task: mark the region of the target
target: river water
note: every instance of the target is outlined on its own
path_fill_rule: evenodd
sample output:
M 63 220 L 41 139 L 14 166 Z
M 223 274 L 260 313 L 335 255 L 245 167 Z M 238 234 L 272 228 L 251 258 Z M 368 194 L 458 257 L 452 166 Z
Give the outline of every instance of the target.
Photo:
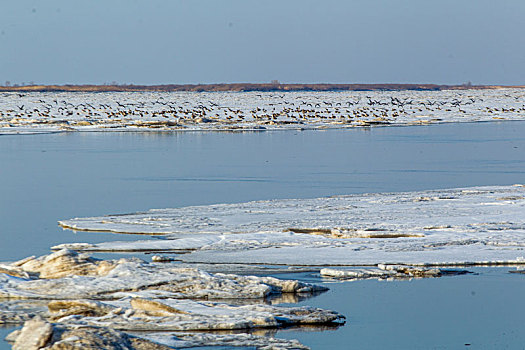
M 423 126 L 368 128 L 346 130 L 249 132 L 111 133 L 96 132 L 0 136 L 0 260 L 5 261 L 49 253 L 49 246 L 67 242 L 98 242 L 111 240 L 136 239 L 135 236 L 64 231 L 56 225 L 58 219 L 140 211 L 150 209 L 280 198 L 307 198 L 353 193 L 403 191 L 488 185 L 507 185 L 525 182 L 525 122 L 491 122 Z M 483 300 L 483 305 L 496 305 L 506 293 L 523 292 L 525 278 L 497 269 L 481 274 L 421 281 L 385 283 L 369 281 L 335 284 L 332 291 L 304 302 L 312 306 L 317 303 L 351 316 L 349 324 L 336 331 L 346 335 L 351 348 L 352 334 L 362 327 L 369 327 L 370 349 L 399 343 L 400 348 L 433 348 L 428 332 L 418 332 L 424 323 L 433 326 L 434 312 L 445 314 L 454 311 L 454 307 L 429 309 L 411 304 L 411 295 L 416 295 L 431 304 L 457 298 L 450 303 L 468 303 L 467 312 L 479 311 L 479 304 L 468 302 L 473 296 L 454 292 L 471 283 L 482 283 L 491 288 L 497 284 L 505 293 L 494 293 Z M 328 348 L 333 331 L 311 333 L 283 332 L 283 336 L 292 335 L 302 341 L 314 334 L 317 340 L 311 345 L 315 348 Z M 364 298 L 362 304 L 356 299 L 340 308 L 340 300 L 349 293 L 350 287 Z M 503 317 L 503 309 L 494 307 L 485 316 Z M 465 347 L 460 336 L 454 344 L 444 343 L 445 348 Z M 485 329 L 475 329 L 486 336 L 495 322 L 488 322 Z M 424 337 L 420 342 L 394 342 L 409 338 Z M 382 302 L 376 304 L 374 298 L 379 292 Z M 367 312 L 355 312 L 360 304 Z M 455 322 L 441 317 L 439 322 Z M 395 340 L 379 342 L 380 337 Z M 440 334 L 445 340 L 451 334 Z M 361 343 L 357 348 L 368 348 Z

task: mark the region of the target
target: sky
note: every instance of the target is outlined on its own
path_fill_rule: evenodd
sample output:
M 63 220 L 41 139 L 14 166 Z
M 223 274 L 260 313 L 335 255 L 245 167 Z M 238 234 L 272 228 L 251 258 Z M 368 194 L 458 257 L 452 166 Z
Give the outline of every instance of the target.
M 506 85 L 525 84 L 525 0 L 325 0 L 321 1 L 301 0 L 100 0 L 86 1 L 64 0 L 18 0 L 0 2 L 0 85 L 29 83 L 48 84 L 101 84 L 115 82 L 121 84 L 183 84 L 279 81 L 283 83 L 415 83 L 460 84 L 465 83 Z

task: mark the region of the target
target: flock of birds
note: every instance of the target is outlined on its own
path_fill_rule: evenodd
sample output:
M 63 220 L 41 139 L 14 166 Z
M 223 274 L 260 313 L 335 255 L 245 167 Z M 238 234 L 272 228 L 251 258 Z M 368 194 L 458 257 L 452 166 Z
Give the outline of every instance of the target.
M 239 93 L 64 93 L 2 93 L 0 100 L 0 129 L 21 128 L 55 127 L 61 130 L 73 130 L 105 128 L 203 129 L 236 129 L 293 127 L 297 128 L 320 127 L 364 126 L 390 124 L 424 124 L 437 122 L 474 121 L 500 119 L 525 119 L 525 91 L 518 89 L 502 89 L 497 90 L 431 91 L 373 92 L 302 92 L 268 93 L 253 92 Z

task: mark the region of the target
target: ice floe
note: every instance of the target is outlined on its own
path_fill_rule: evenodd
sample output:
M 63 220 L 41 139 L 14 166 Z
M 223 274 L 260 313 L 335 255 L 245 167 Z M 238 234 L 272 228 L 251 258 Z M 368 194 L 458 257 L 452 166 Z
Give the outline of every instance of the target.
M 179 332 L 174 334 L 159 333 L 145 336 L 145 338 L 163 344 L 169 345 L 178 348 L 185 348 L 201 346 L 217 346 L 240 347 L 252 347 L 261 350 L 301 350 L 309 348 L 301 344 L 296 340 L 292 340 L 280 339 L 269 336 L 263 336 L 243 333 L 235 334 L 221 334 L 199 333 L 183 333 Z
M 120 330 L 133 331 L 178 331 L 197 330 L 201 331 L 216 330 L 242 330 L 258 328 L 277 328 L 285 326 L 308 324 L 326 324 L 343 322 L 344 318 L 336 312 L 309 307 L 283 307 L 260 304 L 248 305 L 232 305 L 223 303 L 183 300 L 165 299 L 161 300 L 138 298 L 126 298 L 116 301 L 106 301 L 102 302 L 77 300 L 73 301 L 55 301 L 49 303 L 49 307 L 52 312 L 51 319 L 56 322 L 72 325 L 106 327 Z
M 7 340 L 13 342 L 13 350 L 35 350 L 42 349 L 57 350 L 82 349 L 135 350 L 162 350 L 173 349 L 173 347 L 166 346 L 150 340 L 134 336 L 107 328 L 77 328 L 49 323 L 39 317 L 26 321 L 21 330 L 17 330 L 8 335 Z
M 36 350 L 41 348 L 58 350 L 77 349 L 142 350 L 162 350 L 209 346 L 248 347 L 263 350 L 282 350 L 286 349 L 297 350 L 310 349 L 295 340 L 278 339 L 270 336 L 262 336 L 242 333 L 234 334 L 192 333 L 177 332 L 147 333 L 131 334 L 109 328 L 79 326 L 74 326 L 63 324 L 51 323 L 37 317 L 26 322 L 21 330 L 17 330 L 8 335 L 7 340 L 11 342 L 14 350 Z
M 376 125 L 422 125 L 447 122 L 471 122 L 501 120 L 525 120 L 524 89 L 507 88 L 486 90 L 396 91 L 296 92 L 215 92 L 211 93 L 179 92 L 165 93 L 161 92 L 53 93 L 40 92 L 26 93 L 3 93 L 0 105 L 0 134 L 17 134 L 78 131 L 123 131 L 240 130 L 305 129 L 358 127 Z
M 94 259 L 65 249 L 43 257 L 26 259 L 10 264 L 19 269 L 12 268 L 13 273 L 9 274 L 9 269 L 4 269 L 4 273 L 0 273 L 0 298 L 39 299 L 83 299 L 110 300 L 130 296 L 140 296 L 162 298 L 235 299 L 260 299 L 276 293 L 313 293 L 327 288 L 296 281 L 282 280 L 270 277 L 241 276 L 221 274 L 211 274 L 201 270 L 189 268 L 178 268 L 174 265 L 149 263 L 137 259 L 103 260 Z M 50 269 L 58 271 L 58 275 L 46 273 Z M 28 277 L 18 277 L 26 272 Z
M 174 257 L 184 262 L 300 265 L 311 266 L 399 264 L 414 265 L 458 265 L 512 263 L 525 264 L 525 187 L 521 185 L 509 186 L 493 186 L 397 193 L 388 193 L 336 196 L 327 198 L 260 201 L 235 204 L 222 204 L 171 209 L 155 209 L 143 213 L 63 220 L 61 226 L 78 230 L 164 235 L 164 239 L 144 240 L 133 242 L 109 242 L 97 244 L 61 244 L 53 249 L 67 248 L 82 251 L 150 251 L 181 253 Z
M 446 275 L 455 275 L 469 273 L 465 270 L 457 270 L 419 267 L 400 265 L 390 265 L 378 264 L 377 268 L 361 269 L 344 269 L 324 268 L 320 270 L 321 277 L 345 280 L 380 279 L 385 279 L 389 280 L 400 279 L 425 278 L 430 277 L 440 277 Z
M 47 346 L 51 349 L 66 349 L 78 347 L 95 348 L 119 342 L 130 343 L 128 349 L 163 349 L 168 346 L 173 347 L 204 346 L 210 343 L 237 346 L 253 346 L 263 349 L 307 348 L 297 342 L 243 334 L 225 336 L 188 333 L 198 331 L 273 329 L 292 326 L 313 325 L 339 325 L 344 323 L 344 316 L 334 311 L 308 307 L 286 307 L 273 305 L 269 299 L 276 295 L 314 295 L 328 288 L 293 280 L 284 280 L 271 277 L 243 276 L 219 273 L 213 274 L 193 268 L 180 268 L 172 264 L 144 262 L 138 259 L 102 260 L 64 249 L 42 257 L 31 257 L 12 263 L 3 263 L 0 275 L 0 324 L 19 324 L 25 321 L 25 327 L 10 336 L 15 349 L 36 349 Z M 184 332 L 179 339 L 176 334 L 156 334 L 169 331 Z M 136 336 L 121 332 L 143 332 Z

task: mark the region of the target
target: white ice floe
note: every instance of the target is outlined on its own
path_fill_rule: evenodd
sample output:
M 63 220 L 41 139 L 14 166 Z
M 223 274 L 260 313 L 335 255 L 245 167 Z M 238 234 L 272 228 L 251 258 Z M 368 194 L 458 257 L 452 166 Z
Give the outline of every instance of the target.
M 71 325 L 105 327 L 127 331 L 148 331 L 227 330 L 242 330 L 258 328 L 279 328 L 285 326 L 299 325 L 340 323 L 344 322 L 344 318 L 336 312 L 309 307 L 284 307 L 261 304 L 247 305 L 233 305 L 221 303 L 201 302 L 186 300 L 165 299 L 161 300 L 138 298 L 126 298 L 118 301 L 102 302 L 85 301 L 83 300 L 50 302 L 51 319 L 55 322 Z
M 209 340 L 215 344 L 229 343 L 239 346 L 247 345 L 270 349 L 262 346 L 263 338 L 243 335 L 224 337 L 185 334 L 183 340 L 166 335 L 162 337 L 153 333 L 161 331 L 197 331 L 274 329 L 291 326 L 312 325 L 329 325 L 336 326 L 344 323 L 344 316 L 333 311 L 309 307 L 281 307 L 263 303 L 265 297 L 288 294 L 305 295 L 325 290 L 327 288 L 292 280 L 282 280 L 270 277 L 242 276 L 230 274 L 212 274 L 195 269 L 177 268 L 167 264 L 147 263 L 137 259 L 101 260 L 67 250 L 61 251 L 37 258 L 32 257 L 8 264 L 2 264 L 4 273 L 0 273 L 0 324 L 19 324 L 26 321 L 23 329 L 10 335 L 16 349 L 32 349 L 33 344 L 41 344 L 35 350 L 49 343 L 90 348 L 96 348 L 95 344 L 108 344 L 112 342 L 133 342 L 129 335 L 115 330 L 144 332 L 140 338 L 149 344 L 148 336 L 165 341 L 156 342 L 172 346 L 174 342 L 185 347 L 191 345 L 210 345 L 202 342 Z M 276 349 L 290 347 L 300 349 L 306 348 L 297 342 L 268 338 L 268 344 L 274 344 Z M 75 330 L 83 329 L 87 344 L 78 341 L 83 336 L 74 336 Z M 150 349 L 136 344 L 128 349 Z M 224 299 L 221 303 L 213 302 L 208 299 Z M 71 336 L 62 337 L 65 332 Z
M 379 263 L 417 265 L 442 265 L 508 263 L 525 263 L 525 187 L 521 185 L 508 186 L 494 186 L 398 193 L 389 193 L 337 196 L 327 198 L 260 201 L 235 204 L 222 204 L 171 209 L 156 209 L 143 213 L 63 220 L 61 226 L 78 230 L 165 235 L 164 239 L 130 242 L 109 242 L 97 244 L 65 244 L 55 247 L 92 251 L 150 251 L 188 253 L 177 255 L 177 259 L 187 262 L 302 265 L 375 265 Z
M 242 276 L 219 274 L 211 274 L 200 270 L 188 268 L 178 268 L 172 265 L 143 262 L 139 260 L 122 259 L 118 260 L 98 260 L 66 250 L 62 250 L 40 258 L 27 259 L 10 265 L 19 269 L 10 275 L 6 273 L 0 273 L 0 298 L 37 299 L 82 299 L 111 300 L 130 296 L 160 298 L 237 299 L 260 299 L 276 293 L 311 293 L 327 289 L 326 288 L 297 281 L 283 280 L 267 277 Z M 19 277 L 21 271 L 31 276 L 29 278 Z M 57 271 L 51 275 L 50 270 Z
M 297 341 L 239 334 L 221 335 L 187 333 L 198 331 L 276 329 L 284 327 L 308 325 L 326 325 L 337 326 L 344 323 L 344 316 L 334 311 L 308 307 L 284 307 L 271 305 L 265 298 L 275 295 L 312 295 L 327 288 L 297 281 L 279 279 L 271 277 L 241 276 L 230 274 L 211 274 L 200 270 L 188 268 L 177 268 L 170 264 L 149 263 L 136 259 L 100 260 L 65 249 L 39 258 L 31 257 L 12 263 L 3 263 L 0 275 L 0 324 L 20 324 L 25 321 L 23 329 L 8 336 L 14 343 L 14 349 L 38 349 L 45 346 L 63 349 L 75 348 L 96 349 L 97 346 L 124 343 L 129 345 L 126 349 L 168 349 L 157 344 L 175 347 L 205 346 L 209 345 L 252 346 L 262 349 L 307 349 Z M 167 331 L 186 332 L 179 335 L 155 333 Z M 136 337 L 120 331 L 142 332 Z M 224 302 L 213 302 L 208 299 L 222 299 Z
M 322 277 L 346 280 L 379 279 L 385 279 L 389 280 L 394 279 L 406 279 L 432 277 L 440 277 L 444 275 L 455 275 L 469 273 L 465 270 L 457 270 L 433 268 L 418 267 L 402 265 L 390 265 L 378 264 L 377 268 L 361 269 L 344 269 L 324 268 L 320 270 L 320 274 Z
M 18 134 L 44 132 L 90 131 L 235 130 L 266 130 L 288 128 L 340 128 L 376 125 L 403 125 L 451 122 L 471 122 L 501 120 L 525 120 L 524 90 L 507 88 L 486 90 L 400 91 L 292 92 L 275 93 L 269 92 L 215 92 L 211 93 L 177 92 L 165 93 L 161 92 L 51 93 L 3 93 L 0 102 L 0 134 Z
M 83 326 L 81 327 L 64 324 L 50 323 L 38 317 L 26 322 L 21 330 L 17 330 L 8 335 L 6 339 L 12 343 L 14 350 L 35 350 L 45 347 L 45 349 L 85 349 L 90 350 L 101 349 L 118 350 L 122 349 L 133 350 L 161 350 L 208 346 L 249 347 L 264 350 L 299 350 L 310 349 L 295 340 L 278 339 L 270 336 L 264 336 L 241 333 L 234 334 L 192 333 L 185 332 L 139 333 L 131 334 L 107 328 Z
M 309 348 L 295 340 L 280 339 L 269 336 L 263 336 L 243 333 L 233 334 L 188 333 L 168 333 L 165 332 L 161 333 L 149 334 L 145 336 L 140 334 L 145 338 L 161 344 L 165 344 L 174 347 L 178 349 L 183 348 L 188 348 L 202 346 L 217 346 L 240 347 L 252 347 L 261 350 L 301 350 Z
M 26 321 L 22 329 L 14 331 L 8 335 L 6 339 L 13 344 L 13 350 L 39 350 L 37 349 L 62 350 L 74 349 L 93 350 L 103 349 L 110 350 L 164 350 L 173 349 L 173 347 L 163 345 L 153 341 L 110 329 L 105 329 L 93 327 L 85 327 L 81 328 L 69 327 L 62 325 L 52 324 L 38 317 Z

